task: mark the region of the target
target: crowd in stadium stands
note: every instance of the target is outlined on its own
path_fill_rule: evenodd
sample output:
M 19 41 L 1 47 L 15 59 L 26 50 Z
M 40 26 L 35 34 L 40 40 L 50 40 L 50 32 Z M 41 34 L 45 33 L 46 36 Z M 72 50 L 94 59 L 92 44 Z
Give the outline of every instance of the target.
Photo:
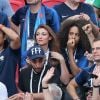
M 100 100 L 100 0 L 1 0 L 0 3 L 0 100 Z

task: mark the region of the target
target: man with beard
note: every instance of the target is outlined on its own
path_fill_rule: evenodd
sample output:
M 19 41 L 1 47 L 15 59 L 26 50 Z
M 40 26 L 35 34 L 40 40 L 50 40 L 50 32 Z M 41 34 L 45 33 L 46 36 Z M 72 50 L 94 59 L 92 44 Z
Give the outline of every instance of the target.
M 94 62 L 94 66 L 90 67 L 86 70 L 81 71 L 78 75 L 76 75 L 74 79 L 71 80 L 67 87 L 67 90 L 73 99 L 76 100 L 86 100 L 82 98 L 80 99 L 80 98 L 77 93 L 76 90 L 77 87 L 81 87 L 85 84 L 89 85 L 86 87 L 90 88 L 88 87 L 92 88 L 93 86 L 93 100 L 99 100 L 98 98 L 100 97 L 99 93 L 100 83 L 100 36 L 97 36 L 99 37 L 95 39 L 92 46 L 92 54 L 91 58 L 92 57 Z M 88 98 L 90 97 L 89 95 Z M 91 100 L 90 98 L 89 100 Z M 87 84 L 88 83 L 90 84 Z
M 20 92 L 22 92 L 26 94 L 22 94 L 20 93 L 16 94 L 9 98 L 26 98 L 28 93 L 30 95 L 31 95 L 32 98 L 34 98 L 34 100 L 44 100 L 44 95 L 42 91 L 44 91 L 42 90 L 48 88 L 46 87 L 42 87 L 42 81 L 44 76 L 46 75 L 47 71 L 54 67 L 55 67 L 54 75 L 50 80 L 48 83 L 55 83 L 59 85 L 60 83 L 60 72 L 61 74 L 60 65 L 58 64 L 56 64 L 60 66 L 58 66 L 54 65 L 56 66 L 51 65 L 51 62 L 47 61 L 45 57 L 45 53 L 43 49 L 38 45 L 36 45 L 32 47 L 28 50 L 27 55 L 27 60 L 26 58 L 27 63 L 27 67 L 22 69 L 19 76 L 19 88 Z

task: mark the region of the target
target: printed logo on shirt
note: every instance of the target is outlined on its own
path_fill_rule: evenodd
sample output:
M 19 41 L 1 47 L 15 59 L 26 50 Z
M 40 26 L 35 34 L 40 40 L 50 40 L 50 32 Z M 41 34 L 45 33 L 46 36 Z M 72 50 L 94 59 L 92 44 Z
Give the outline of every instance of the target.
M 0 59 L 0 61 L 3 61 L 4 60 L 4 56 L 1 56 Z
M 64 18 L 68 17 L 68 15 L 64 16 L 66 15 L 62 15 L 62 18 Z

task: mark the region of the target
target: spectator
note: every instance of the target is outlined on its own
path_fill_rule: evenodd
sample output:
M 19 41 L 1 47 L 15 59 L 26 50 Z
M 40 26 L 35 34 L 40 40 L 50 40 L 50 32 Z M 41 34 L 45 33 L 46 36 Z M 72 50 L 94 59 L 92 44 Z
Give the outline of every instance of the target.
M 6 27 L 1 24 L 0 25 L 0 81 L 4 83 L 6 85 L 8 92 L 8 96 L 10 96 L 18 92 L 17 91 L 17 90 L 15 82 L 15 77 L 16 67 L 18 63 L 18 57 L 19 59 L 18 54 L 19 54 L 18 50 L 19 52 L 18 48 L 20 47 L 20 40 L 18 35 L 12 30 Z M 10 44 L 8 44 L 6 36 L 7 37 L 10 39 Z
M 67 90 L 73 99 L 82 100 L 78 98 L 81 98 L 77 95 L 76 90 L 77 87 L 83 86 L 83 84 L 84 84 L 90 80 L 92 74 L 92 79 L 94 75 L 93 75 L 94 73 L 96 77 L 97 74 L 98 78 L 94 79 L 93 80 L 93 85 L 92 84 L 91 83 L 89 87 L 93 87 L 93 100 L 99 100 L 97 99 L 99 94 L 98 95 L 99 91 L 98 93 L 99 89 L 98 91 L 99 88 L 98 87 L 99 83 L 98 85 L 99 81 L 99 73 L 98 73 L 100 68 L 98 67 L 100 67 L 99 64 L 100 59 L 99 61 L 100 57 L 100 49 L 96 49 L 99 48 L 100 44 L 99 46 L 100 42 L 100 37 L 98 37 L 98 38 L 94 40 L 92 47 L 93 49 L 92 48 L 93 59 L 96 65 L 88 68 L 87 71 L 84 70 L 77 75 L 74 79 L 72 79 L 67 87 Z M 92 81 L 90 82 L 92 83 Z M 96 87 L 97 85 L 97 89 Z M 94 88 L 93 86 L 94 85 Z
M 24 53 L 27 49 L 27 42 L 29 41 L 34 44 L 34 34 L 37 28 L 40 24 L 46 24 L 50 26 L 55 32 L 58 32 L 60 27 L 60 24 L 57 13 L 56 12 L 56 11 L 51 8 L 49 8 L 41 4 L 41 0 L 33 1 L 35 0 L 29 1 L 31 0 L 27 0 L 27 4 L 29 4 L 20 9 L 14 14 L 16 15 L 13 15 L 11 19 L 13 23 L 11 24 L 13 25 L 11 25 L 13 29 L 17 31 L 19 34 L 19 30 L 18 26 L 22 27 L 21 28 L 20 33 L 22 34 L 20 34 L 22 42 L 20 43 L 22 43 L 21 46 L 21 56 L 24 56 Z M 21 64 L 23 66 L 25 65 L 22 61 Z
M 61 4 L 54 6 L 54 8 L 58 13 L 59 17 L 60 15 L 61 22 L 67 18 L 75 20 L 82 18 L 88 20 L 90 19 L 96 26 L 97 24 L 97 20 L 96 15 L 92 6 L 88 4 L 83 3 L 85 2 L 80 2 L 80 0 L 65 0 L 65 2 Z
M 96 63 L 96 65 L 93 71 L 93 74 L 97 75 L 98 77 L 94 79 L 93 80 L 93 100 L 99 100 L 100 96 L 99 93 L 100 83 L 99 85 L 100 81 L 100 72 L 99 74 L 100 70 L 100 37 L 98 37 L 98 38 L 94 40 L 93 47 L 92 51 L 93 49 L 92 53 L 93 53 L 94 60 Z
M 33 97 L 36 98 L 44 98 L 43 94 L 39 92 L 42 92 L 42 83 L 41 85 L 42 80 L 48 69 L 49 69 L 54 65 L 50 65 L 51 62 L 48 63 L 45 58 L 45 54 L 43 49 L 40 46 L 36 45 L 32 47 L 28 50 L 27 56 L 27 60 L 26 58 L 28 65 L 27 63 L 27 67 L 21 70 L 19 81 L 19 88 L 24 92 L 28 92 L 33 93 Z M 60 80 L 60 67 L 58 66 L 56 67 L 55 65 L 55 69 L 54 76 L 50 81 L 51 84 L 51 82 L 59 84 Z M 40 94 L 35 94 L 38 93 Z
M 9 0 L 1 0 L 0 3 L 0 12 L 4 12 L 3 13 L 7 14 L 8 17 L 11 17 L 14 13 L 14 11 L 13 11 L 11 6 Z
M 87 61 L 85 56 L 84 55 L 84 54 L 86 51 L 91 52 L 91 46 L 89 40 L 87 36 L 83 30 L 80 26 L 79 24 L 78 26 L 78 22 L 74 20 L 65 20 L 62 24 L 60 34 L 59 38 L 60 37 L 61 50 L 63 55 L 66 60 L 66 63 L 68 67 L 70 73 L 74 74 L 72 75 L 74 76 L 80 72 L 80 70 L 86 68 L 84 67 L 88 67 L 88 61 Z

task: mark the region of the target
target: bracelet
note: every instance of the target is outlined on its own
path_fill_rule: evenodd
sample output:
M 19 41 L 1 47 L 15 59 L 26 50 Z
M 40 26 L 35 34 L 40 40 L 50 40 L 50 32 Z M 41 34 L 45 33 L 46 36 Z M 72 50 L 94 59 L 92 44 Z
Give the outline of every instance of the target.
M 95 88 L 100 88 L 100 85 L 95 86 L 95 85 L 92 86 Z
M 48 87 L 42 87 L 42 89 L 48 89 Z

